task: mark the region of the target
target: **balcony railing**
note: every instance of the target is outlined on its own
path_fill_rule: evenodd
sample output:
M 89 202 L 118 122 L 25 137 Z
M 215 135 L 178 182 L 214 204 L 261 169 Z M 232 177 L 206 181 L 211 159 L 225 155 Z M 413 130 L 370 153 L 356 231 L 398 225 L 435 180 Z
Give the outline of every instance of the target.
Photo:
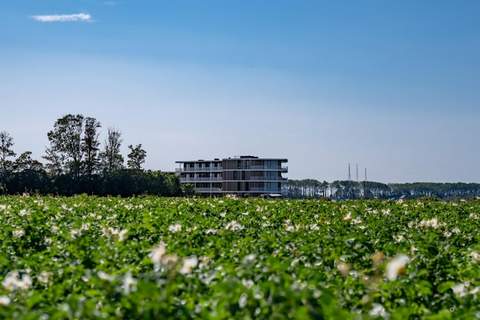
M 288 166 L 277 167 L 257 166 L 249 166 L 247 167 L 233 168 L 211 167 L 206 168 L 204 167 L 197 167 L 189 168 L 191 167 L 183 168 L 176 168 L 175 171 L 179 173 L 182 172 L 201 172 L 224 171 L 238 171 L 247 170 L 270 171 L 275 171 L 288 172 Z
M 195 188 L 195 192 L 222 192 L 222 189 L 220 188 Z
M 288 172 L 288 167 L 286 166 L 278 167 L 258 166 L 247 166 L 249 167 L 231 168 L 225 168 L 224 171 L 245 171 L 243 170 L 250 171 L 275 171 Z
M 236 179 L 232 178 L 230 179 L 219 177 L 216 178 L 212 177 L 197 177 L 191 178 L 184 177 L 180 178 L 180 183 L 190 183 L 213 182 L 267 182 L 285 182 L 289 180 L 287 178 L 279 177 L 251 177 L 247 179 Z
M 206 181 L 206 182 L 210 181 L 215 182 L 219 182 L 223 181 L 223 178 L 219 177 L 196 177 L 192 178 L 190 177 L 186 177 L 184 178 L 180 178 L 180 182 L 188 183 L 189 182 L 202 182 Z
M 223 180 L 221 181 L 228 182 L 257 182 L 255 181 L 262 182 L 285 182 L 289 180 L 287 178 L 279 177 L 251 177 L 249 178 L 243 179 L 227 178 L 223 178 Z
M 196 167 L 192 168 L 186 167 L 188 168 L 176 168 L 175 171 L 178 172 L 202 172 L 219 171 L 223 171 L 222 167 L 215 167 L 203 168 Z

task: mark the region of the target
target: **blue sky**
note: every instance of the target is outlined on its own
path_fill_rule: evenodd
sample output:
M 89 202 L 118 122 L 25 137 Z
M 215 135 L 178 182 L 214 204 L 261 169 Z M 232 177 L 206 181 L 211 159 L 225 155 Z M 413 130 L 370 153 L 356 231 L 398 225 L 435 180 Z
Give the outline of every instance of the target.
M 173 170 L 175 160 L 217 157 L 246 154 L 289 158 L 290 178 L 344 179 L 348 162 L 368 168 L 370 179 L 387 182 L 416 181 L 457 181 L 480 182 L 480 18 L 480 1 L 403 1 L 201 0 L 156 1 L 128 0 L 109 1 L 93 0 L 19 0 L 0 2 L 0 127 L 15 136 L 17 152 L 31 150 L 40 158 L 47 143 L 46 133 L 58 117 L 67 113 L 80 113 L 96 117 L 104 126 L 120 128 L 124 135 L 124 146 L 142 142 L 148 151 L 147 168 Z

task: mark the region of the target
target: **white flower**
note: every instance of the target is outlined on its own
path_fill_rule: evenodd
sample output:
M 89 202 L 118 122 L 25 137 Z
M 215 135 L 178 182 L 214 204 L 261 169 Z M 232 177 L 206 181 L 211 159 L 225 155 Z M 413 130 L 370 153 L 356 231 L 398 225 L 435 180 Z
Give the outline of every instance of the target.
M 0 296 L 0 306 L 6 306 L 10 304 L 11 300 L 8 296 Z
M 186 258 L 183 260 L 183 264 L 180 270 L 180 273 L 185 274 L 189 274 L 193 271 L 191 270 L 196 267 L 198 263 L 198 260 L 196 256 L 193 256 Z
M 26 290 L 30 288 L 32 284 L 32 280 L 30 276 L 27 274 L 25 274 L 20 277 L 20 275 L 18 271 L 12 271 L 7 274 L 7 275 L 3 281 L 2 284 L 5 289 L 9 291 L 18 290 L 18 289 L 22 290 Z
M 247 294 L 243 293 L 240 297 L 238 303 L 239 307 L 242 308 L 246 307 L 248 299 L 248 298 Z
M 123 277 L 122 286 L 121 284 L 122 291 L 124 294 L 128 294 L 136 290 L 137 280 L 133 277 L 132 276 L 130 271 Z
M 480 253 L 476 251 L 474 251 L 470 253 L 470 257 L 476 262 L 480 262 Z
M 154 264 L 155 265 L 160 265 L 161 263 L 161 261 L 166 252 L 166 247 L 164 242 L 161 242 L 158 246 L 153 249 L 149 255 L 149 256 Z
M 208 229 L 204 232 L 208 235 L 213 234 L 213 235 L 217 234 L 217 230 L 215 229 Z
M 52 275 L 52 273 L 51 272 L 43 271 L 37 276 L 38 281 L 44 284 L 48 284 L 50 279 Z
M 362 223 L 362 219 L 359 217 L 356 218 L 352 220 L 352 224 L 360 224 Z
M 292 225 L 290 220 L 286 220 L 284 224 L 285 228 L 286 231 L 289 232 L 293 232 L 295 231 L 295 227 Z
M 243 226 L 236 221 L 230 221 L 225 227 L 226 230 L 235 231 L 239 231 L 243 229 Z
M 248 289 L 252 288 L 254 284 L 254 281 L 250 280 L 252 279 L 245 280 L 247 279 L 242 279 L 242 284 Z
M 408 256 L 401 254 L 402 255 L 398 255 L 391 260 L 388 264 L 386 268 L 386 276 L 388 280 L 396 280 L 398 276 L 404 273 L 407 264 L 410 260 Z
M 396 243 L 399 243 L 403 241 L 404 239 L 405 241 L 405 237 L 401 234 L 397 234 L 399 235 L 394 235 L 392 236 Z
M 467 293 L 467 286 L 469 286 L 469 283 L 461 283 L 452 287 L 452 289 L 455 295 L 456 295 L 459 297 L 464 297 Z
M 254 263 L 256 259 L 256 255 L 254 254 L 250 254 L 246 256 L 243 259 L 243 263 L 245 264 L 249 264 Z
M 153 249 L 149 255 L 154 265 L 155 272 L 156 271 L 157 271 L 163 266 L 170 266 L 176 264 L 178 260 L 177 256 L 173 254 L 171 255 L 167 255 L 166 252 L 166 246 L 164 242 L 161 242 L 158 246 Z
M 23 209 L 17 214 L 22 217 L 29 215 L 30 213 L 27 209 Z
M 70 232 L 70 236 L 75 239 L 76 238 L 81 234 L 81 230 L 77 229 L 72 229 Z
M 352 219 L 352 217 L 351 212 L 347 212 L 349 213 L 343 217 L 344 222 L 345 221 L 348 221 Z
M 435 229 L 439 228 L 442 224 L 438 222 L 438 219 L 436 218 L 431 218 L 433 219 L 426 220 L 422 220 L 419 224 L 420 227 L 430 227 Z
M 381 304 L 374 303 L 373 306 L 374 307 L 370 310 L 369 315 L 373 317 L 379 317 L 388 318 L 388 314 L 385 309 Z
M 124 241 L 126 238 L 126 236 L 128 232 L 128 230 L 124 229 L 117 233 L 119 241 Z
M 110 228 L 103 228 L 102 231 L 103 235 L 110 238 L 116 238 L 120 241 L 124 241 L 128 232 L 128 230 L 124 229 L 122 230 L 114 228 L 108 227 Z
M 20 238 L 24 236 L 25 235 L 25 231 L 22 229 L 17 229 L 13 231 L 13 237 L 18 238 Z
M 1 204 L 0 207 L 0 211 L 5 211 L 7 209 L 7 205 L 5 205 Z
M 180 224 L 176 223 L 177 224 L 170 225 L 168 228 L 169 232 L 176 233 L 176 232 L 180 232 L 182 228 L 182 226 Z
M 103 271 L 99 271 L 97 274 L 98 277 L 103 280 L 111 282 L 116 278 L 112 275 L 110 275 L 106 273 Z

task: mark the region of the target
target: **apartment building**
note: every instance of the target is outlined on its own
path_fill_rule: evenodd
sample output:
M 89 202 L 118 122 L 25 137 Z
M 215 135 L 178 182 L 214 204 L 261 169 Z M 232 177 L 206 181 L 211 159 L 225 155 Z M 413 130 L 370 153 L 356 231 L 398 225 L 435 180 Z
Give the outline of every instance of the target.
M 175 161 L 180 166 L 175 170 L 180 179 L 180 184 L 190 184 L 194 187 L 196 194 L 213 195 L 232 194 L 244 196 L 282 195 L 282 185 L 288 180 L 281 175 L 288 172 L 288 167 L 284 165 L 289 160 L 276 158 L 261 158 L 253 156 L 240 156 L 231 158 L 207 160 L 185 161 Z

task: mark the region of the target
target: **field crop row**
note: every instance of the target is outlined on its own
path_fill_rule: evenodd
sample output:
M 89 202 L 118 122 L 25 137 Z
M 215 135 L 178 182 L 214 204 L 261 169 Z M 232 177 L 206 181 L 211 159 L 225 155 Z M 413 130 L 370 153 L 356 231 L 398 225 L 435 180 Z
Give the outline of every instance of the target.
M 71 198 L 37 197 L 0 197 L 0 319 L 66 319 L 131 318 L 154 319 L 166 318 L 245 319 L 366 319 L 373 318 L 396 319 L 480 319 L 480 201 L 445 202 L 425 200 L 389 202 L 385 201 L 356 201 L 334 202 L 310 200 L 204 199 L 142 197 L 136 198 L 103 198 L 80 196 Z

